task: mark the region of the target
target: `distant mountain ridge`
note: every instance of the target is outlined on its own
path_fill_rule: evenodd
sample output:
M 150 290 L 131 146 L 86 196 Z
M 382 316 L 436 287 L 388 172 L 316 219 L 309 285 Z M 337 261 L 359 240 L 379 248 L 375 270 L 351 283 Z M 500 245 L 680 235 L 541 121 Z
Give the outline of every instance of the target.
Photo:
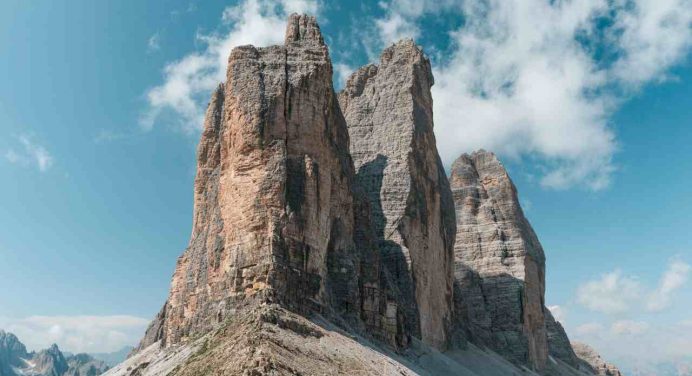
M 0 376 L 99 376 L 110 368 L 104 361 L 96 359 L 90 355 L 82 353 L 73 355 L 63 353 L 55 343 L 50 348 L 35 352 L 27 352 L 25 345 L 13 334 L 0 329 Z
M 125 360 L 135 347 L 132 346 L 126 346 L 114 352 L 106 353 L 89 353 L 89 355 L 95 359 L 105 362 L 108 367 L 112 367 L 120 363 Z

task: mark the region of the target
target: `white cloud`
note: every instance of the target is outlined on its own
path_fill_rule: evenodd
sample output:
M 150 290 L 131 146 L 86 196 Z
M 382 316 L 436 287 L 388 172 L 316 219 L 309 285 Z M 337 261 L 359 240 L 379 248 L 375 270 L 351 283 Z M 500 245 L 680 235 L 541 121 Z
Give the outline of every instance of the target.
M 669 263 L 668 267 L 662 275 L 657 287 L 653 288 L 641 285 L 636 278 L 626 276 L 619 270 L 604 274 L 599 278 L 582 283 L 578 288 L 576 296 L 577 302 L 590 310 L 608 314 L 620 314 L 630 311 L 641 311 L 645 309 L 649 311 L 661 311 L 670 305 L 673 294 L 687 283 L 692 266 L 678 258 L 674 258 Z
M 609 273 L 603 274 L 599 279 L 588 281 L 577 288 L 577 301 L 584 306 L 591 310 L 608 314 L 620 314 L 628 311 L 633 303 L 638 301 L 642 292 L 642 288 L 638 281 L 628 276 L 624 276 L 619 269 Z
M 48 347 L 55 342 L 61 349 L 73 352 L 110 352 L 118 350 L 127 345 L 135 345 L 142 335 L 147 325 L 149 320 L 137 317 L 124 315 L 114 316 L 32 316 L 20 319 L 0 318 L 0 328 L 13 333 L 31 350 L 39 350 Z
M 306 0 L 243 0 L 238 5 L 225 8 L 222 17 L 223 25 L 226 31 L 196 36 L 206 47 L 203 51 L 192 53 L 164 67 L 164 82 L 148 91 L 147 96 L 149 107 L 140 119 L 140 125 L 146 130 L 151 130 L 159 117 L 165 111 L 172 111 L 179 119 L 179 124 L 186 132 L 197 132 L 202 126 L 204 108 L 210 93 L 220 82 L 224 81 L 228 57 L 233 47 L 248 44 L 263 46 L 282 43 L 284 38 L 285 24 L 288 14 L 295 12 L 317 13 L 319 9 L 319 2 Z
M 381 5 L 386 12 L 377 22 L 381 42 L 386 43 L 403 35 L 414 36 L 420 33 L 416 21 L 425 13 L 453 10 L 465 18 L 464 25 L 450 33 L 453 50 L 450 56 L 442 58 L 435 70 L 436 84 L 433 89 L 436 133 L 441 156 L 447 165 L 462 152 L 484 147 L 512 158 L 537 157 L 544 170 L 541 182 L 545 187 L 562 188 L 580 185 L 596 190 L 609 186 L 614 167 L 613 156 L 619 147 L 609 121 L 619 104 L 642 85 L 663 78 L 670 67 L 680 62 L 687 55 L 692 37 L 689 26 L 692 21 L 692 9 L 687 0 L 596 0 L 574 1 L 512 0 L 428 1 L 392 0 Z M 604 59 L 596 58 L 596 50 L 610 53 Z
M 338 87 L 343 87 L 346 83 L 348 79 L 351 75 L 356 69 L 346 64 L 340 63 L 336 63 L 334 66 L 334 72 L 337 80 L 336 85 Z
M 558 305 L 549 305 L 551 306 L 547 306 L 547 307 L 550 311 L 555 319 L 557 321 L 563 324 L 564 326 L 564 321 L 566 314 L 564 308 Z
M 387 18 L 376 20 L 376 26 L 384 43 L 387 44 L 391 44 L 403 38 L 415 38 L 419 36 L 420 31 L 414 22 L 407 19 L 396 13 L 390 13 Z
M 149 53 L 160 50 L 160 36 L 159 32 L 158 32 L 154 34 L 148 39 L 147 46 L 147 50 Z
M 37 143 L 30 137 L 26 135 L 22 135 L 17 138 L 21 147 L 19 151 L 15 149 L 9 149 L 5 154 L 5 158 L 11 163 L 25 165 L 33 165 L 42 172 L 49 170 L 53 164 L 53 158 L 44 146 Z
M 674 363 L 683 358 L 692 358 L 692 337 L 685 335 L 689 329 L 676 324 L 671 324 L 657 320 L 650 322 L 630 320 L 614 321 L 607 331 L 601 323 L 590 323 L 579 326 L 570 332 L 570 339 L 590 344 L 599 350 L 600 354 L 607 360 L 625 369 L 641 368 L 651 366 L 657 363 Z
M 664 309 L 669 306 L 672 294 L 686 283 L 691 269 L 690 265 L 680 260 L 672 260 L 670 263 L 668 268 L 661 278 L 657 289 L 650 294 L 647 304 L 647 309 L 651 311 L 659 311 Z
M 677 256 L 671 260 L 655 286 L 648 286 L 635 277 L 628 276 L 617 270 L 585 282 L 578 287 L 576 301 L 589 310 L 606 314 L 599 320 L 567 328 L 571 339 L 589 343 L 604 351 L 603 356 L 607 359 L 622 359 L 624 364 L 668 362 L 678 357 L 692 357 L 692 340 L 686 334 L 692 326 L 692 320 L 671 321 L 669 315 L 658 313 L 676 300 L 674 294 L 685 286 L 691 267 Z M 687 309 L 681 300 L 678 304 L 682 310 Z
M 622 321 L 617 321 L 612 324 L 610 330 L 612 334 L 617 335 L 639 335 L 644 333 L 649 329 L 649 325 L 646 322 L 629 320 L 620 320 Z

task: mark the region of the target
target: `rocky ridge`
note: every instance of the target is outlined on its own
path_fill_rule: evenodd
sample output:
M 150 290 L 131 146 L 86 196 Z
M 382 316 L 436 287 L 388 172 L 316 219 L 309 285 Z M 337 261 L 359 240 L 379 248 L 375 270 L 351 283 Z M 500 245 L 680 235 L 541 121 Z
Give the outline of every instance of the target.
M 190 243 L 176 265 L 169 297 L 131 358 L 107 375 L 261 375 L 329 374 L 570 375 L 596 375 L 598 370 L 578 358 L 562 328 L 545 307 L 545 258 L 543 249 L 520 207 L 515 186 L 494 154 L 483 151 L 459 157 L 448 180 L 435 146 L 430 88 L 434 83 L 428 58 L 411 40 L 400 41 L 383 52 L 378 65 L 368 65 L 356 71 L 338 96 L 333 89 L 330 55 L 314 16 L 290 15 L 284 45 L 259 48 L 241 45 L 230 53 L 226 82 L 218 86 L 209 102 L 198 152 L 198 168 L 195 180 L 193 228 Z
M 27 352 L 26 348 L 14 334 L 0 330 L 0 376 L 95 376 L 100 375 L 108 370 L 108 366 L 103 361 L 97 360 L 88 354 L 65 355 L 54 343 L 50 348 L 35 352 Z
M 601 357 L 592 347 L 586 344 L 578 342 L 573 342 L 572 345 L 575 353 L 584 369 L 588 369 L 596 375 L 603 376 L 622 376 L 622 374 L 616 366 L 608 363 L 604 360 Z

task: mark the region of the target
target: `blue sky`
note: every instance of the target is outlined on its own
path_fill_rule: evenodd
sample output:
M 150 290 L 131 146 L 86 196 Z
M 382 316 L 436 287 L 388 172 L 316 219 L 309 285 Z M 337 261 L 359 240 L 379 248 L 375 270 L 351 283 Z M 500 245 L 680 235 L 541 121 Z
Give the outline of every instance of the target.
M 305 10 L 317 14 L 333 58 L 337 87 L 354 68 L 376 60 L 382 47 L 401 37 L 414 37 L 432 57 L 436 80 L 434 94 L 436 132 L 443 159 L 448 164 L 460 153 L 482 147 L 498 152 L 513 176 L 528 215 L 547 253 L 547 303 L 556 308 L 571 337 L 587 340 L 612 359 L 642 353 L 653 361 L 692 355 L 692 342 L 676 344 L 679 352 L 663 350 L 653 355 L 635 343 L 664 343 L 670 333 L 692 326 L 692 294 L 687 278 L 692 260 L 692 242 L 689 237 L 692 175 L 692 123 L 691 6 L 683 0 L 660 3 L 637 0 L 624 7 L 619 1 L 421 1 L 395 0 L 344 4 L 303 0 L 180 1 L 152 2 L 32 1 L 8 0 L 0 8 L 0 122 L 0 284 L 0 325 L 18 332 L 31 348 L 53 341 L 72 351 L 108 351 L 137 340 L 144 326 L 164 302 L 176 259 L 186 246 L 190 232 L 196 147 L 201 115 L 212 87 L 223 77 L 224 62 L 232 45 L 251 43 L 265 45 L 281 41 L 286 11 Z

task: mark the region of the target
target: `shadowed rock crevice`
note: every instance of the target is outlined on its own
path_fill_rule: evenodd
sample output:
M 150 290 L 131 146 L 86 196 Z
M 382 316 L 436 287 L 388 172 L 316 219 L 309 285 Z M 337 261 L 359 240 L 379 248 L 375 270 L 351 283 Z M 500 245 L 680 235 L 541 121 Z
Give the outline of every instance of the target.
M 387 220 L 384 212 L 383 205 L 380 195 L 371 193 L 381 191 L 384 172 L 387 165 L 387 157 L 379 153 L 374 159 L 361 165 L 356 175 L 356 185 L 365 192 L 369 192 L 368 203 L 370 208 L 369 215 L 371 227 L 374 234 L 379 252 L 379 260 L 381 264 L 382 279 L 380 285 L 390 287 L 385 298 L 390 311 L 395 310 L 396 317 L 389 317 L 391 327 L 393 323 L 396 327 L 388 329 L 411 336 L 420 337 L 420 331 L 418 303 L 414 298 L 415 294 L 415 286 L 412 275 L 409 271 L 407 259 L 403 249 L 400 244 L 389 239 L 389 235 L 385 233 L 387 226 Z M 396 341 L 401 345 L 408 342 L 401 343 L 402 339 Z

